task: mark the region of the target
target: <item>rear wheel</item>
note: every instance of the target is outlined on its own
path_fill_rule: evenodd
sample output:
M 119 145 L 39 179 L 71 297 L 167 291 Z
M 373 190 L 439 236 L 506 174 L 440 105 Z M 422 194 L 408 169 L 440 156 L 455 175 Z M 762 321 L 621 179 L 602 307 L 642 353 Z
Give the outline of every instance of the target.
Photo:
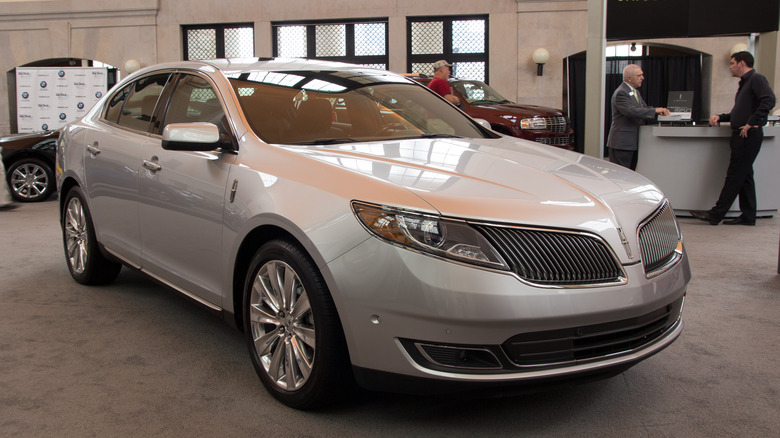
M 64 203 L 65 207 L 62 216 L 63 241 L 67 264 L 71 275 L 76 281 L 83 284 L 92 285 L 109 283 L 117 277 L 121 269 L 121 264 L 108 259 L 99 250 L 90 213 L 85 203 L 81 190 L 77 187 L 73 187 L 68 193 Z
M 267 390 L 278 400 L 293 408 L 309 409 L 333 402 L 350 387 L 349 363 L 345 341 L 335 306 L 319 271 L 304 251 L 287 241 L 277 240 L 264 244 L 253 258 L 244 288 L 244 327 L 251 358 L 256 371 Z
M 45 162 L 37 158 L 23 158 L 11 164 L 7 171 L 8 184 L 12 195 L 17 201 L 24 202 L 38 202 L 46 200 L 56 190 L 54 174 L 50 166 Z

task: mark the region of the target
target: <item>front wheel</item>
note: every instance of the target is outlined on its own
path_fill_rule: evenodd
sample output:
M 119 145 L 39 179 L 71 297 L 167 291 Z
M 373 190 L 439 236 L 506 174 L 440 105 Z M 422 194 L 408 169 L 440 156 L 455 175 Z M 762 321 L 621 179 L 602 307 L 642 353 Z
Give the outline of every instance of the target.
M 108 259 L 101 253 L 97 242 L 91 215 L 84 201 L 83 195 L 79 187 L 74 187 L 68 193 L 65 200 L 62 218 L 63 241 L 67 264 L 71 275 L 78 283 L 93 285 L 109 283 L 117 277 L 121 269 L 121 264 Z
M 346 345 L 336 309 L 328 290 L 317 268 L 304 251 L 295 245 L 283 240 L 274 240 L 263 245 L 254 256 L 244 287 L 244 328 L 252 362 L 263 384 L 276 399 L 293 408 L 309 409 L 333 402 L 338 396 L 343 396 L 351 381 Z

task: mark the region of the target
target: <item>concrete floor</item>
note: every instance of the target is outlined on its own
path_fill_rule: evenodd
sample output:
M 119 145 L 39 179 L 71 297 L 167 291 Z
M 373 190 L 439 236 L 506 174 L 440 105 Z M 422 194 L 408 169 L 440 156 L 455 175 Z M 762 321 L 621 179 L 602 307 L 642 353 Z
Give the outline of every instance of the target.
M 693 271 L 684 313 L 686 327 L 680 339 L 665 350 L 612 379 L 530 395 L 509 398 L 415 397 L 362 392 L 349 402 L 318 412 L 300 412 L 284 407 L 268 395 L 255 375 L 241 334 L 192 302 L 125 268 L 114 285 L 88 288 L 75 283 L 66 271 L 54 199 L 0 214 L 0 435 L 30 437 L 148 436 L 389 437 L 561 436 L 566 437 L 774 437 L 780 429 L 780 276 L 777 272 L 780 219 L 760 219 L 756 227 L 711 226 L 691 219 L 680 219 Z

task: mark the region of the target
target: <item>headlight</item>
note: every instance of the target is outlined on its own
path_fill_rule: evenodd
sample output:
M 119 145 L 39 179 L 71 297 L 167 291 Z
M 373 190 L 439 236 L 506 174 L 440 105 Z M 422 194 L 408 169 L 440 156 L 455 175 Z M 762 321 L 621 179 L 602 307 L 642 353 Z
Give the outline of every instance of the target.
M 436 216 L 410 212 L 376 205 L 353 202 L 353 210 L 360 221 L 371 233 L 393 244 L 435 255 L 468 263 L 505 270 L 509 269 L 501 257 L 483 236 L 465 222 L 440 218 Z
M 534 117 L 532 118 L 524 118 L 520 120 L 520 125 L 522 129 L 547 129 L 547 124 L 544 118 L 538 117 Z

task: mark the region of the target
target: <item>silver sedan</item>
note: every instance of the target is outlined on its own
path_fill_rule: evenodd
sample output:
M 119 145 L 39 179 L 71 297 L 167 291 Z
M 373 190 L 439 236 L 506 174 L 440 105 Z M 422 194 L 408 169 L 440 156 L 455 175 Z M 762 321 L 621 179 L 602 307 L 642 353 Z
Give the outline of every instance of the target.
M 666 347 L 678 337 L 683 327 L 681 316 L 690 270 L 673 209 L 659 189 L 640 175 L 595 158 L 497 134 L 420 85 L 390 72 L 338 63 L 277 59 L 169 63 L 142 69 L 116 85 L 83 119 L 64 128 L 57 146 L 57 179 L 67 266 L 76 282 L 101 285 L 113 281 L 123 266 L 138 270 L 224 316 L 225 320 L 245 333 L 250 356 L 261 381 L 274 397 L 293 408 L 308 409 L 335 401 L 355 382 L 370 389 L 424 393 L 532 385 L 618 373 Z

